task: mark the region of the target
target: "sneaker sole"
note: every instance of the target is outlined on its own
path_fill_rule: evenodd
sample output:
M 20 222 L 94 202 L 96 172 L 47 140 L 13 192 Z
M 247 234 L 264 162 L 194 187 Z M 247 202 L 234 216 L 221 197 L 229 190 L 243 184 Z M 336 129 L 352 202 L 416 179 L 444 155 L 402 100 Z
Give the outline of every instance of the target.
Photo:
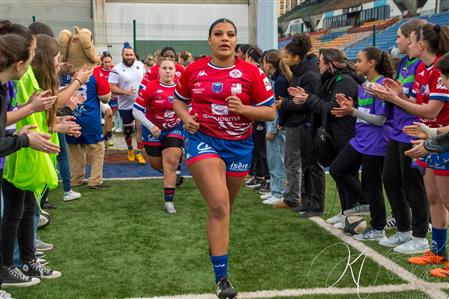
M 423 250 L 417 251 L 419 250 L 414 251 L 410 251 L 404 252 L 406 251 L 400 251 L 393 249 L 394 252 L 402 254 L 411 255 L 424 253 L 427 249 L 428 250 L 430 249 L 428 248 Z
M 397 244 L 381 244 L 381 242 L 379 242 L 379 245 L 386 247 L 390 247 L 391 248 L 399 246 L 405 243 L 405 242 Z
M 351 213 L 347 213 L 343 212 L 343 215 L 346 216 L 369 216 L 370 214 L 370 212 L 361 212 Z
M 251 188 L 256 188 L 261 186 L 261 184 L 257 184 L 259 185 L 246 185 L 246 187 Z
M 58 271 L 53 271 L 53 274 L 51 275 L 38 277 L 38 278 L 43 279 L 55 279 L 61 277 L 62 273 Z
M 16 287 L 22 288 L 23 287 L 30 287 L 38 284 L 42 281 L 38 278 L 34 278 L 33 281 L 28 282 L 24 283 L 5 283 L 5 282 L 1 284 L 2 289 L 3 288 Z
M 77 200 L 81 198 L 81 196 L 78 197 L 69 199 L 63 199 L 64 202 L 69 202 Z
M 43 248 L 36 247 L 36 250 L 44 252 L 46 251 L 50 251 L 50 250 L 54 249 L 54 245 L 53 247 Z

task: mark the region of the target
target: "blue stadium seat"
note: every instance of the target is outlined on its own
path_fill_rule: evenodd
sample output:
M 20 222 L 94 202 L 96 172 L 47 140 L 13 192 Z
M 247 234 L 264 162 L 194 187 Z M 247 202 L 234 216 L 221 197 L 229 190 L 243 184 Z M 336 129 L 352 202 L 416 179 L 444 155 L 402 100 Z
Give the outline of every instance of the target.
M 376 46 L 382 50 L 388 50 L 395 45 L 396 37 L 397 30 L 403 22 L 407 21 L 407 19 L 404 19 L 399 22 L 389 27 L 381 32 L 376 32 Z M 345 51 L 347 57 L 352 60 L 356 59 L 357 53 L 361 50 L 366 47 L 372 46 L 373 42 L 373 37 L 369 36 L 358 43 L 352 47 L 348 47 Z M 449 24 L 449 12 L 442 13 L 428 16 L 423 16 L 419 18 L 425 19 L 429 22 L 437 24 L 444 25 Z

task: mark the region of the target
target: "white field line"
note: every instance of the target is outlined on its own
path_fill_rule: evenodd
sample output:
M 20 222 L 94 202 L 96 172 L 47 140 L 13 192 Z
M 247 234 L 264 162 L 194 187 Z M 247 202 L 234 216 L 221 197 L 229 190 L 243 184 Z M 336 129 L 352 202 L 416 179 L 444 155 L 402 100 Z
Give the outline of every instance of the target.
M 393 273 L 413 286 L 417 290 L 421 291 L 433 298 L 448 298 L 448 294 L 443 291 L 440 287 L 444 285 L 439 285 L 422 280 L 415 275 L 394 262 L 363 243 L 356 240 L 352 237 L 345 234 L 343 231 L 333 227 L 320 217 L 312 217 L 311 220 L 315 223 L 341 240 L 355 248 L 362 253 L 370 258 L 375 262 Z
M 399 284 L 397 285 L 384 285 L 354 288 L 337 288 L 333 287 L 327 288 L 292 289 L 278 290 L 270 290 L 250 292 L 239 292 L 238 298 L 243 299 L 254 299 L 271 298 L 286 297 L 284 298 L 293 297 L 298 297 L 310 295 L 333 295 L 358 294 L 363 295 L 361 298 L 365 298 L 367 294 L 388 293 L 394 293 L 419 290 L 419 287 L 411 284 Z M 134 299 L 217 299 L 216 295 L 208 294 L 181 294 L 183 295 L 151 297 L 131 298 Z M 449 288 L 449 283 L 430 283 L 431 287 L 442 288 Z

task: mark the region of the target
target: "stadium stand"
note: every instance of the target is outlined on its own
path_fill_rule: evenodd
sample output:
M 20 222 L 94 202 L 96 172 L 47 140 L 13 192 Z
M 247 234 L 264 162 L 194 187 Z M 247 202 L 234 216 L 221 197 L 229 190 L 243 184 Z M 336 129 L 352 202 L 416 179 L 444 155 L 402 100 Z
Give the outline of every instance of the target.
M 395 43 L 397 30 L 403 22 L 407 21 L 407 19 L 403 19 L 395 24 L 380 32 L 376 32 L 376 36 L 375 41 L 376 41 L 375 46 L 385 51 L 395 46 Z M 355 59 L 358 52 L 362 49 L 373 45 L 373 39 L 370 33 L 370 35 L 355 45 L 351 47 L 346 48 L 345 53 L 349 59 Z M 449 23 L 449 12 L 445 12 L 443 13 L 437 14 L 429 16 L 424 16 L 420 17 L 432 23 L 444 25 Z

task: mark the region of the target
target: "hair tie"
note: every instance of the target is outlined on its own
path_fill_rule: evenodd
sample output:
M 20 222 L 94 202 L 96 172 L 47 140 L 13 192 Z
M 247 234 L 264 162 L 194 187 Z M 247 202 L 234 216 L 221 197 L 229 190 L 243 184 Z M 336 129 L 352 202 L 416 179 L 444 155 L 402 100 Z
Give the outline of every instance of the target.
M 102 55 L 103 53 L 103 57 L 104 56 L 108 55 L 110 53 L 107 51 L 103 51 Z
M 125 42 L 123 45 L 124 50 L 125 49 L 130 48 L 132 48 L 129 42 Z
M 433 27 L 435 28 L 433 28 L 436 33 L 439 33 L 441 29 L 441 26 L 438 24 Z

